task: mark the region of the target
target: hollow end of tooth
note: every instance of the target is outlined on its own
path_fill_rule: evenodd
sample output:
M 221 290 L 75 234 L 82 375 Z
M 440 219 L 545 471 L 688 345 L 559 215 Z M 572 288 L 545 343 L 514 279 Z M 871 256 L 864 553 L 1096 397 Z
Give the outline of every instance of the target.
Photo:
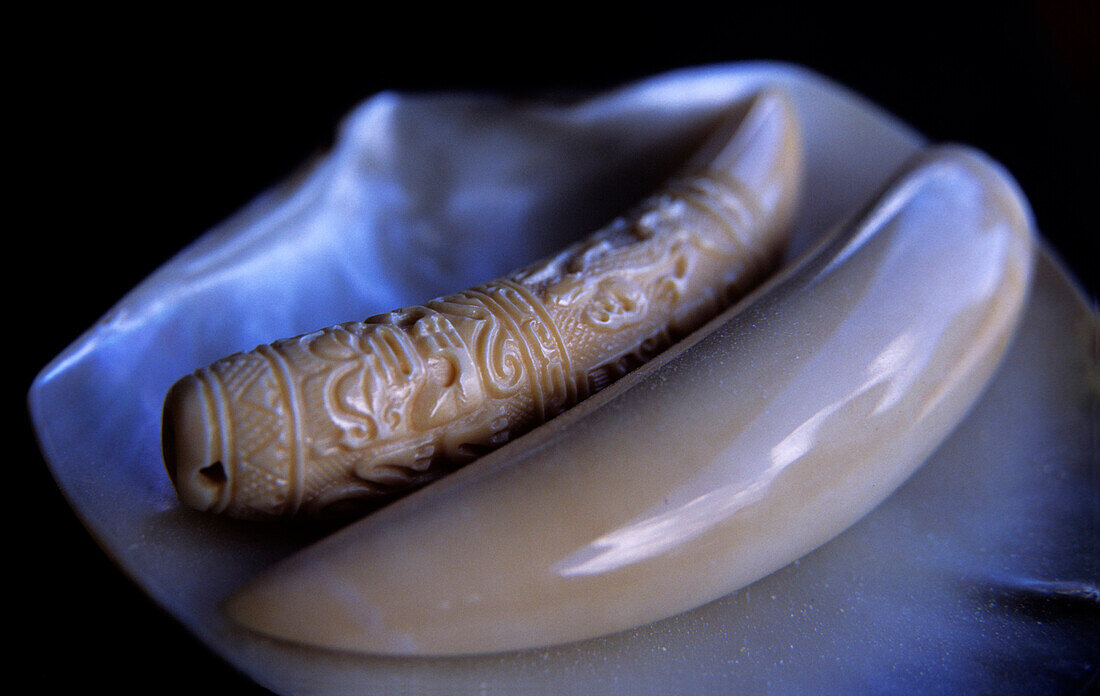
M 190 507 L 205 511 L 218 511 L 229 485 L 229 469 L 221 459 L 220 439 L 203 383 L 195 375 L 188 375 L 173 385 L 165 399 L 162 417 L 162 454 L 167 471 L 181 501 Z

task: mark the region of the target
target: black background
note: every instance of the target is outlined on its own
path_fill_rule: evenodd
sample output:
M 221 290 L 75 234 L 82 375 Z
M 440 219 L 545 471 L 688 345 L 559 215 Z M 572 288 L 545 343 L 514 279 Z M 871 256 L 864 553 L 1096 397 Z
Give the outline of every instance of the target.
M 611 17 L 561 5 L 476 13 L 415 8 L 389 17 L 344 15 L 229 18 L 221 14 L 38 16 L 8 27 L 25 46 L 9 59 L 9 112 L 19 124 L 9 132 L 10 171 L 17 178 L 13 210 L 30 214 L 8 226 L 15 285 L 9 290 L 19 340 L 19 434 L 12 558 L 8 574 L 26 581 L 15 595 L 19 652 L 29 659 L 12 665 L 45 691 L 105 688 L 116 694 L 267 694 L 219 660 L 146 599 L 97 548 L 58 492 L 38 451 L 22 402 L 35 373 L 151 271 L 191 240 L 327 147 L 343 114 L 377 90 L 469 90 L 522 96 L 605 88 L 677 67 L 760 58 L 802 64 L 858 91 L 937 141 L 965 142 L 985 150 L 1013 171 L 1032 203 L 1041 230 L 1094 297 L 1097 290 L 1098 80 L 1098 24 L 1095 3 L 1006 2 L 986 10 L 961 3 L 844 11 L 831 3 L 816 10 L 772 3 L 765 7 L 706 9 L 683 3 Z

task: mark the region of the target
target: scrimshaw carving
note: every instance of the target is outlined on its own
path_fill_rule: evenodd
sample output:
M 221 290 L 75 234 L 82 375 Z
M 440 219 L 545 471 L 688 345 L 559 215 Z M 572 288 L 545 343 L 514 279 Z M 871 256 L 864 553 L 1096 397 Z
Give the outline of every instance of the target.
M 549 419 L 638 366 L 737 299 L 773 267 L 781 248 L 781 236 L 753 193 L 725 172 L 704 169 L 673 181 L 626 216 L 558 254 L 497 280 L 415 306 L 277 342 L 218 361 L 194 374 L 210 397 L 211 420 L 220 423 L 221 472 L 231 489 L 213 509 L 243 517 L 317 513 L 342 500 L 380 502 L 425 483 Z

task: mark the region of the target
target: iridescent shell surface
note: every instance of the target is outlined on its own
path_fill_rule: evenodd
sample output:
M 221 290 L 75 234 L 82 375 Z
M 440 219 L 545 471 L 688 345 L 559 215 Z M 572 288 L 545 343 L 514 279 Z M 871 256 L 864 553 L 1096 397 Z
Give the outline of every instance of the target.
M 800 692 L 830 693 L 1035 693 L 1073 682 L 1094 652 L 1097 573 L 1096 465 L 1091 437 L 1097 407 L 1096 316 L 1057 264 L 1043 254 L 1023 323 L 996 377 L 976 407 L 914 477 L 868 516 L 830 543 L 754 584 L 694 611 L 620 634 L 551 648 L 469 658 L 405 659 L 350 655 L 262 641 L 222 616 L 217 603 L 263 568 L 310 543 L 309 535 L 209 516 L 180 507 L 160 460 L 160 400 L 176 377 L 237 350 L 414 302 L 479 282 L 551 252 L 601 224 L 661 180 L 685 154 L 677 145 L 725 104 L 764 85 L 780 85 L 793 95 L 805 128 L 808 184 L 791 259 L 868 198 L 924 141 L 918 133 L 836 84 L 790 65 L 750 64 L 711 67 L 666 75 L 570 105 L 518 105 L 479 98 L 378 95 L 349 115 L 333 153 L 296 181 L 271 193 L 205 236 L 145 281 L 41 373 L 30 394 L 33 419 L 53 473 L 77 512 L 111 556 L 156 601 L 229 662 L 277 693 L 357 694 L 399 689 L 429 693 L 660 693 Z

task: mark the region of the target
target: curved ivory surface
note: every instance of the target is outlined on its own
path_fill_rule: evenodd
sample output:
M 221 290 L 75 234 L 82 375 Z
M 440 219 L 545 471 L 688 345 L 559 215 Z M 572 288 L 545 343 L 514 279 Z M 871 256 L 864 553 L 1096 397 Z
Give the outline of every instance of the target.
M 922 155 L 878 200 L 787 275 L 613 387 L 484 459 L 276 564 L 232 596 L 224 607 L 237 620 L 256 631 L 285 640 L 340 650 L 393 654 L 456 654 L 490 652 L 561 643 L 617 632 L 697 607 L 757 580 L 808 553 L 856 522 L 905 481 L 968 411 L 999 363 L 1024 305 L 1032 262 L 1032 225 L 1021 194 L 1002 171 L 982 155 L 963 148 L 942 148 Z
M 428 302 L 270 343 L 245 353 L 235 353 L 178 380 L 166 397 L 163 421 L 164 462 L 183 502 L 195 508 L 245 518 L 324 514 L 337 507 L 376 506 L 423 485 L 561 413 L 643 363 L 749 292 L 777 267 L 789 239 L 800 188 L 802 165 L 801 138 L 793 102 L 783 93 L 771 89 L 728 108 L 694 158 L 657 191 L 584 240 L 502 277 Z

